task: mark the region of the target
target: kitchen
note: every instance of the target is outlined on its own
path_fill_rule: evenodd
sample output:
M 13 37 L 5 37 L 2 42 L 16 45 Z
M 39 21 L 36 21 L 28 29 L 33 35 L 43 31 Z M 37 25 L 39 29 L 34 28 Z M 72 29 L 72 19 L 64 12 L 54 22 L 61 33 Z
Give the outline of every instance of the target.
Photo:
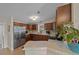
M 20 39 L 24 41 L 17 41 L 20 42 L 16 45 L 14 45 L 14 49 L 15 48 L 19 47 L 23 45 L 25 46 L 21 48 L 25 49 L 25 54 L 27 54 L 26 50 L 30 52 L 27 53 L 29 54 L 30 53 L 31 54 L 36 52 L 33 50 L 32 52 L 31 50 L 35 47 L 32 47 L 33 45 L 39 48 L 39 49 L 35 48 L 38 49 L 35 51 L 40 50 L 38 51 L 42 52 L 41 48 L 42 50 L 43 49 L 46 55 L 47 53 L 47 49 L 48 51 L 47 45 L 48 43 L 46 45 L 47 40 L 49 43 L 49 41 L 54 40 L 56 40 L 59 44 L 61 47 L 63 44 L 62 45 L 63 39 L 62 35 L 61 37 L 60 34 L 56 31 L 59 29 L 61 30 L 61 27 L 63 23 L 69 21 L 67 22 L 71 21 L 71 15 L 70 17 L 71 13 L 71 10 L 70 12 L 71 8 L 71 4 L 66 4 L 68 5 L 61 6 L 57 8 L 56 13 L 56 18 L 52 19 L 54 18 L 50 19 L 46 20 L 47 21 L 42 21 L 35 23 L 31 23 L 27 24 L 19 22 L 13 22 L 14 24 L 14 28 L 16 26 L 25 27 L 25 34 L 24 32 L 25 36 L 25 39 Z M 38 16 L 35 16 L 31 17 L 32 20 L 35 21 L 38 19 Z M 65 15 L 66 17 L 66 19 L 65 17 L 63 21 L 63 19 L 64 16 L 60 16 L 60 13 L 62 14 L 61 15 Z M 69 52 L 67 53 L 66 54 L 70 53 L 75 54 L 73 53 L 68 50 L 65 52 Z M 40 14 L 42 12 L 38 11 L 37 10 L 37 14 Z M 65 10 L 62 12 L 64 13 L 60 12 L 61 10 L 61 9 Z M 27 47 L 31 49 L 30 51 L 28 50 L 30 49 L 24 48 Z M 42 44 L 42 47 L 40 47 L 39 43 L 40 44 Z M 65 54 L 65 53 L 60 52 L 60 54 Z M 63 46 L 65 49 L 67 48 Z M 39 54 L 38 52 L 35 53 Z M 62 17 L 62 19 L 60 19 L 61 17 Z M 60 41 L 62 43 L 59 43 Z M 57 27 L 58 29 L 56 29 Z M 14 40 L 16 40 L 15 38 Z M 45 45 L 44 43 L 45 41 Z M 55 51 L 54 53 L 56 53 Z M 42 54 L 41 52 L 40 55 L 41 54 Z M 67 7 L 69 8 L 66 8 Z M 41 42 L 42 41 L 44 42 Z M 43 48 L 44 47 L 46 48 Z
M 28 50 L 28 54 L 30 53 L 31 55 L 34 51 L 35 54 L 35 50 L 39 52 L 36 52 L 36 54 L 40 54 L 38 53 L 44 51 L 45 53 L 43 54 L 55 54 L 55 53 L 58 54 L 69 54 L 69 53 L 73 54 L 67 47 L 66 43 L 65 45 L 64 42 L 63 37 L 61 36 L 59 32 L 61 32 L 63 27 L 62 24 L 65 22 L 70 22 L 72 18 L 71 17 L 71 5 L 73 4 L 54 4 L 50 3 L 52 4 L 46 3 L 48 4 L 22 4 L 20 5 L 24 7 L 21 7 L 17 6 L 21 4 L 10 4 L 9 6 L 11 10 L 10 9 L 9 13 L 10 11 L 9 16 L 11 12 L 12 14 L 12 15 L 10 19 L 10 22 L 6 25 L 8 25 L 8 33 L 9 33 L 8 37 L 9 37 L 7 41 L 7 48 L 12 51 L 16 51 L 15 50 L 19 51 L 20 50 L 16 50 L 21 47 L 21 51 L 22 51 L 26 52 L 22 54 L 27 54 L 27 51 L 25 50 Z M 51 51 L 52 51 L 52 50 L 54 51 L 52 52 L 49 53 L 48 50 Z M 65 53 L 60 52 L 60 50 L 64 52 Z M 6 4 L 3 6 L 7 6 Z M 57 48 L 54 50 L 53 49 L 54 49 L 55 48 Z M 56 52 L 55 50 L 57 49 L 57 50 Z M 20 11 L 23 10 L 25 11 Z M 16 11 L 18 12 L 13 12 Z M 39 53 L 42 54 L 44 53 Z M 28 7 L 29 5 L 29 9 Z M 25 13 L 25 17 L 24 15 Z M 16 17 L 13 17 L 14 16 Z
M 24 43 L 26 43 L 28 41 L 48 41 L 50 35 L 53 35 L 51 34 L 56 30 L 52 28 L 56 28 L 54 27 L 55 23 L 56 22 L 52 22 L 50 19 L 50 21 L 46 21 L 47 23 L 42 24 L 44 25 L 38 24 L 26 24 L 22 23 L 14 22 L 14 27 L 20 27 L 22 28 L 26 27 L 25 28 L 24 32 L 26 33 L 24 33 L 26 37 L 25 38 L 24 40 L 19 42 L 17 43 L 20 44 L 19 43 L 22 45 L 20 45 L 18 46 L 24 45 L 23 44 Z M 53 32 L 50 34 L 51 33 L 46 33 L 47 31 L 51 32 L 49 31 Z M 19 31 L 20 29 L 17 30 L 18 29 L 16 28 L 14 31 L 16 31 L 15 30 Z M 17 34 L 16 38 L 18 36 Z M 16 45 L 15 45 L 15 46 L 19 47 Z M 18 38 L 16 39 L 18 40 Z M 22 44 L 20 43 L 23 42 L 22 43 Z M 38 29 L 38 27 L 39 27 L 39 28 Z M 15 32 L 15 33 L 16 33 L 17 32 Z M 23 34 L 22 35 L 23 37 Z M 20 37 L 20 39 L 21 39 L 21 38 Z

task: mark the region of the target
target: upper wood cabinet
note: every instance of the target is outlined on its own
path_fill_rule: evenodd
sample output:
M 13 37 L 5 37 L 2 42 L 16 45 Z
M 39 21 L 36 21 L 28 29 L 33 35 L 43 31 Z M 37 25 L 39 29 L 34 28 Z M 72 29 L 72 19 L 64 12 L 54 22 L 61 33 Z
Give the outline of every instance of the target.
M 33 24 L 32 26 L 32 30 L 37 30 L 37 24 Z
M 13 22 L 14 26 L 26 26 L 26 24 L 17 22 Z
M 38 25 L 36 24 L 27 24 L 16 22 L 14 22 L 14 26 L 22 26 L 26 27 L 26 30 L 37 30 L 38 29 Z
M 27 23 L 26 29 L 31 30 L 37 30 L 37 26 L 38 28 L 37 24 L 30 24 L 32 25 L 28 24 Z
M 66 4 L 68 5 L 61 6 L 57 8 L 56 13 L 56 24 L 57 28 L 60 28 L 63 23 L 71 21 L 71 4 Z
M 29 30 L 31 28 L 29 26 L 31 25 L 27 24 L 26 25 L 26 29 Z
M 45 23 L 44 26 L 45 30 L 53 30 L 53 23 Z

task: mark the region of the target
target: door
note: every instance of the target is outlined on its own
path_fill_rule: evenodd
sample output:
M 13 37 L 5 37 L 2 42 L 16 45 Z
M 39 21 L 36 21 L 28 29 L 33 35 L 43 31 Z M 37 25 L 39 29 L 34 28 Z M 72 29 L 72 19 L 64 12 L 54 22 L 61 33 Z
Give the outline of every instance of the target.
M 0 49 L 3 48 L 3 26 L 4 25 L 0 24 Z

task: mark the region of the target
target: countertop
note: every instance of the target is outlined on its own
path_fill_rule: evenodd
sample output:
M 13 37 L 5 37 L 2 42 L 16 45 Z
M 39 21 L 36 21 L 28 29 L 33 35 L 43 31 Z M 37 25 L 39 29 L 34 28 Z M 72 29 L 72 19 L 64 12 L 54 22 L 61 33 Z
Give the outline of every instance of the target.
M 39 33 L 41 32 L 33 31 L 35 32 L 30 32 L 25 35 L 33 34 L 42 35 L 49 35 L 45 33 Z
M 67 47 L 64 42 L 55 40 L 49 40 L 47 41 L 30 41 L 26 43 L 24 47 L 26 52 L 27 52 L 26 50 L 32 51 L 34 53 L 32 54 L 36 54 L 34 52 L 36 51 L 37 52 L 36 48 L 37 50 L 38 48 L 39 54 L 41 52 L 41 54 L 45 52 L 42 52 L 40 51 L 43 50 L 46 48 L 48 49 L 46 49 L 47 53 L 46 55 L 75 55 L 77 54 L 73 52 L 68 48 Z M 31 49 L 32 50 L 29 49 L 30 47 Z M 43 48 L 44 48 L 44 49 L 40 49 Z M 27 54 L 28 53 L 26 53 L 26 54 Z
M 30 41 L 26 43 L 24 47 L 33 48 L 45 47 L 47 47 L 47 43 L 49 42 L 46 41 Z

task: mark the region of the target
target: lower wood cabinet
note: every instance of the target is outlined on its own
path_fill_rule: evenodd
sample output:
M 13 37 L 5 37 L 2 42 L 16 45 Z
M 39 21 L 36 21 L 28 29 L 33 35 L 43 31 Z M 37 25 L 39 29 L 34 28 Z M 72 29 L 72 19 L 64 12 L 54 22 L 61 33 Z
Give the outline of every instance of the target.
M 32 37 L 32 35 L 30 34 L 26 36 L 26 41 L 30 41 Z
M 43 35 L 35 34 L 29 34 L 26 39 L 26 40 L 31 41 L 29 40 L 34 41 L 48 41 L 48 36 L 47 35 Z

